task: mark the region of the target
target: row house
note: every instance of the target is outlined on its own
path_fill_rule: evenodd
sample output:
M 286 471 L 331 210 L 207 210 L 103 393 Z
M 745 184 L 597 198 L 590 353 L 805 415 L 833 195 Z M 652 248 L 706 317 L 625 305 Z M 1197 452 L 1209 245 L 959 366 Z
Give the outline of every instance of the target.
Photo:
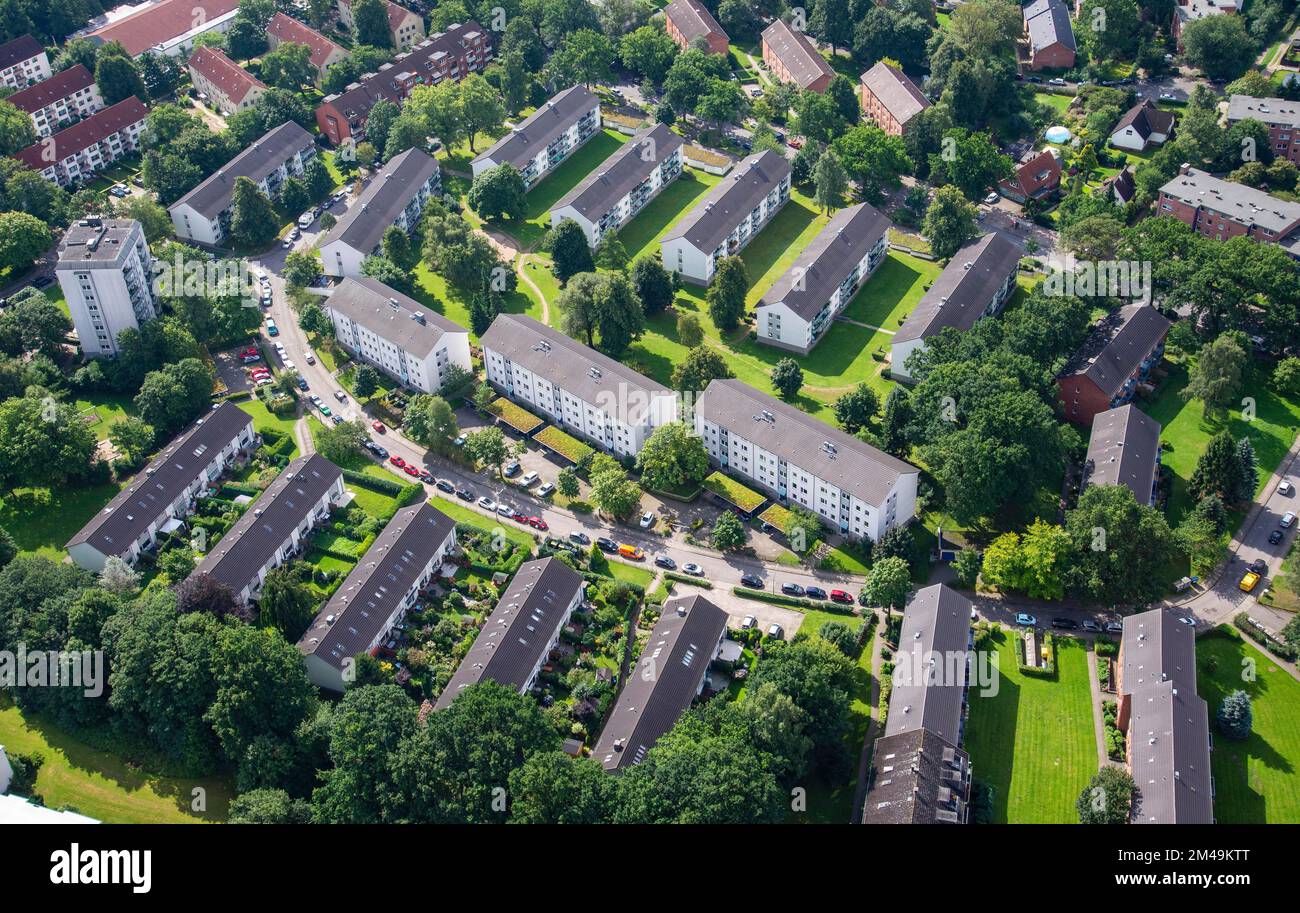
M 82 64 L 75 65 L 43 81 L 8 96 L 7 101 L 30 116 L 38 137 L 47 137 L 103 109 L 105 105 L 92 73 Z
M 52 76 L 52 70 L 46 51 L 39 41 L 28 33 L 0 45 L 0 87 L 19 90 L 48 79 Z
M 1294 245 L 1300 228 L 1300 203 L 1284 200 L 1248 185 L 1222 179 L 1184 163 L 1176 176 L 1160 188 L 1156 215 L 1175 217 L 1206 237 L 1220 240 L 1245 235 L 1262 242 L 1281 244 L 1289 249 Z
M 385 9 L 392 46 L 399 52 L 405 51 L 417 44 L 425 35 L 423 18 L 418 14 L 389 0 L 383 0 Z M 337 0 L 337 9 L 341 23 L 348 29 L 352 29 L 354 25 L 351 0 Z
M 772 77 L 778 81 L 793 84 L 801 90 L 820 92 L 825 92 L 836 73 L 811 40 L 805 33 L 796 30 L 787 22 L 777 19 L 761 33 L 762 58 Z
M 672 0 L 664 10 L 664 30 L 683 51 L 701 44 L 706 47 L 708 53 L 726 55 L 729 51 L 729 37 L 706 7 L 697 0 Z
M 473 177 L 507 163 L 521 173 L 526 190 L 530 189 L 600 131 L 602 123 L 599 102 L 586 86 L 576 85 L 557 93 L 535 112 L 513 128 L 490 147 L 471 161 Z
M 1131 403 L 1099 413 L 1093 420 L 1080 490 L 1097 485 L 1124 485 L 1132 491 L 1137 503 L 1146 506 L 1155 506 L 1161 461 L 1160 436 L 1162 426 Z
M 316 74 L 314 78 L 315 83 L 319 85 L 328 67 L 345 59 L 348 55 L 344 48 L 305 24 L 280 12 L 276 12 L 269 21 L 267 28 L 268 45 L 273 49 L 284 43 L 301 44 L 310 50 L 310 62 Z
M 193 87 L 210 99 L 222 114 L 230 115 L 253 107 L 269 87 L 232 60 L 222 50 L 204 46 L 197 49 L 188 59 L 187 66 Z
M 125 330 L 137 328 L 158 316 L 160 308 L 154 292 L 154 262 L 140 222 L 128 219 L 114 220 L 87 218 L 78 221 L 67 229 L 60 244 L 55 271 L 85 357 L 113 357 L 119 353 L 118 335 Z
M 889 135 L 900 136 L 905 135 L 909 123 L 922 111 L 930 106 L 930 102 L 912 80 L 898 68 L 884 61 L 880 61 L 860 77 L 860 100 L 863 114 Z
M 1286 159 L 1300 165 L 1300 103 L 1275 97 L 1257 98 L 1245 95 L 1235 94 L 1230 97 L 1226 121 L 1230 126 L 1247 119 L 1261 122 L 1268 128 L 1270 147 L 1274 158 Z
M 1062 376 L 1058 380 L 1058 393 L 1065 417 L 1076 424 L 1090 426 L 1098 414 L 1133 401 L 1139 387 L 1163 357 L 1165 340 L 1172 322 L 1151 305 L 1136 304 L 1122 307 L 1102 318 L 1079 351 L 1075 353 Z
M 79 185 L 124 156 L 135 152 L 140 146 L 140 138 L 146 124 L 148 109 L 137 97 L 131 96 L 116 104 L 100 110 L 83 120 L 19 152 L 15 157 L 26 166 L 40 173 L 45 179 L 63 186 Z

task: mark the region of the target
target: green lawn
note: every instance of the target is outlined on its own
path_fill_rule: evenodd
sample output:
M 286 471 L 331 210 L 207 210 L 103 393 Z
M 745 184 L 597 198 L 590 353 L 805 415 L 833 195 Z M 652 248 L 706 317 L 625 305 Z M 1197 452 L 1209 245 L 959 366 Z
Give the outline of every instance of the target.
M 499 528 L 507 539 L 530 552 L 537 545 L 534 537 L 516 524 L 507 526 L 504 522 L 498 524 L 492 519 L 466 507 L 460 502 L 433 495 L 430 499 L 430 503 L 457 523 L 463 523 L 490 532 Z
M 1219 823 L 1293 823 L 1300 819 L 1300 696 L 1300 682 L 1241 639 L 1237 632 L 1225 627 L 1198 640 L 1198 693 L 1207 702 L 1214 748 L 1210 758 L 1215 782 L 1215 817 Z M 1236 689 L 1245 689 L 1252 698 L 1253 732 L 1245 741 L 1235 741 L 1213 732 L 1215 716 L 1223 699 Z M 1242 672 L 1248 668 L 1254 671 L 1253 681 Z
M 97 393 L 92 395 L 75 399 L 72 403 L 74 408 L 83 418 L 99 440 L 105 440 L 112 426 L 126 417 L 138 414 L 131 397 L 126 395 L 105 393 Z
M 654 572 L 646 568 L 616 560 L 609 560 L 607 564 L 609 575 L 619 581 L 635 585 L 648 590 L 655 576 Z
M 619 231 L 618 238 L 624 245 L 630 258 L 634 260 L 643 255 L 658 253 L 660 240 L 720 180 L 719 176 L 689 168 L 683 168 L 681 174 L 653 200 L 630 222 Z
M 283 417 L 272 414 L 260 399 L 252 398 L 236 402 L 239 407 L 253 418 L 255 431 L 260 432 L 268 428 L 276 432 L 287 435 L 292 439 L 296 439 L 294 435 L 294 427 L 296 423 L 296 417 L 291 416 Z M 298 456 L 298 449 L 295 443 L 293 457 Z
M 57 489 L 19 489 L 0 500 L 0 526 L 8 531 L 22 552 L 40 554 L 56 561 L 64 559 L 64 544 L 121 490 L 117 484 L 109 483 L 91 487 L 65 487 Z
M 1034 93 L 1034 98 L 1036 102 L 1047 106 L 1057 112 L 1058 116 L 1064 116 L 1072 99 L 1069 95 L 1040 91 Z
M 942 271 L 937 263 L 895 252 L 890 254 L 849 303 L 842 314 L 847 318 L 895 332 L 923 297 L 927 288 Z
M 994 788 L 994 821 L 1000 823 L 1071 823 L 1077 820 L 1075 801 L 1098 768 L 1086 650 L 1074 639 L 1057 637 L 1058 653 L 1057 679 L 1044 679 L 1022 675 L 1018 670 L 1012 633 L 995 633 L 999 667 L 997 695 L 983 696 L 975 685 L 970 690 L 970 713 L 965 732 L 965 747 L 971 757 L 975 775 Z

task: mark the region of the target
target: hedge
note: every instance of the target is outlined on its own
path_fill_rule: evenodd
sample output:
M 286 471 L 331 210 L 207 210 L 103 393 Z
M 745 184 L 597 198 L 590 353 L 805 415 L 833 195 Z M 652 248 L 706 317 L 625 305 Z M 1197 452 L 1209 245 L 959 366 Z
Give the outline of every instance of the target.
M 1295 661 L 1300 653 L 1296 648 L 1287 643 L 1276 640 L 1249 622 L 1249 614 L 1243 611 L 1234 616 L 1233 623 L 1239 630 L 1264 647 L 1271 653 L 1287 661 Z
M 663 575 L 665 579 L 692 585 L 707 589 L 713 589 L 713 584 L 709 581 L 702 578 L 671 571 L 665 571 Z
M 397 497 L 402 494 L 404 488 L 410 487 L 396 481 L 377 477 L 353 470 L 347 469 L 341 469 L 344 480 L 373 491 L 393 497 Z
M 1018 643 L 1016 653 L 1019 672 L 1024 675 L 1045 678 L 1056 677 L 1056 653 L 1055 642 L 1052 632 L 1043 633 L 1040 643 L 1040 652 L 1048 657 L 1047 663 L 1043 666 L 1029 666 L 1025 660 L 1025 640 L 1023 634 L 1017 632 Z
M 849 616 L 855 615 L 852 607 L 828 601 L 813 600 L 739 586 L 733 588 L 733 594 L 744 598 L 797 608 L 803 610 L 814 610 Z

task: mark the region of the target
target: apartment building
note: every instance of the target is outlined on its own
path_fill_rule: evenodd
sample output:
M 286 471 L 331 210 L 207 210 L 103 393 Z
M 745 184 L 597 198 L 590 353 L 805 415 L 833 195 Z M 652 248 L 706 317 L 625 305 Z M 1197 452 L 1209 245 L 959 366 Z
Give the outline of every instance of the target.
M 1075 353 L 1058 383 L 1059 395 L 1065 418 L 1080 425 L 1090 426 L 1098 414 L 1132 402 L 1138 388 L 1162 358 L 1165 340 L 1172 322 L 1150 305 L 1137 304 L 1122 307 L 1102 318 L 1079 351 Z
M 1021 65 L 1030 70 L 1053 69 L 1067 69 L 1074 66 L 1077 47 L 1068 9 L 1064 0 L 1035 0 L 1021 9 L 1024 22 L 1024 38 L 1020 47 Z
M 8 96 L 7 101 L 30 116 L 38 137 L 47 137 L 103 109 L 104 103 L 92 73 L 82 64 L 75 65 L 43 81 Z
M 807 355 L 820 340 L 837 315 L 844 310 L 862 285 L 885 259 L 888 248 L 889 219 L 869 204 L 864 203 L 839 210 L 800 254 L 790 268 L 764 294 L 757 304 L 756 341 Z
M 67 229 L 59 246 L 56 273 L 84 354 L 88 357 L 112 357 L 118 354 L 118 336 L 123 330 L 134 329 L 158 316 L 159 308 L 153 289 L 153 260 L 141 224 L 135 220 L 88 218 L 75 223 Z
M 524 694 L 532 689 L 550 652 L 558 643 L 561 630 L 582 603 L 585 589 L 583 577 L 553 556 L 522 564 L 435 704 L 436 711 L 451 705 L 464 689 L 484 681 L 493 681 Z
M 688 280 L 705 285 L 710 284 L 719 259 L 739 253 L 771 220 L 788 201 L 791 181 L 791 164 L 781 155 L 770 149 L 746 157 L 725 177 L 712 188 L 687 215 L 677 222 L 661 241 L 662 260 L 665 268 Z
M 1195 629 L 1169 610 L 1155 609 L 1125 617 L 1117 666 L 1119 695 L 1118 725 L 1127 735 L 1126 765 L 1137 787 L 1131 819 L 1133 824 L 1214 824 L 1214 785 L 1210 755 L 1213 747 L 1209 728 L 1207 703 L 1196 694 Z
M 452 365 L 467 371 L 472 371 L 468 330 L 426 308 L 410 297 L 368 277 L 345 278 L 322 304 L 333 323 L 336 340 L 355 357 L 371 364 L 402 384 L 426 393 L 436 394 L 441 390 Z
M 1005 235 L 993 231 L 966 244 L 951 257 L 947 265 L 891 339 L 891 377 L 902 382 L 912 382 L 906 363 L 909 356 L 926 345 L 927 341 L 949 327 L 961 332 L 969 330 L 979 319 L 999 313 L 1015 290 L 1021 252 L 1019 247 Z
M 1056 194 L 1060 187 L 1062 172 L 1062 162 L 1059 152 L 1052 147 L 1035 153 L 1031 151 L 1016 165 L 1009 177 L 999 181 L 998 188 L 1000 194 L 1020 204 L 1024 204 L 1031 200 L 1045 199 Z
M 825 92 L 836 73 L 817 48 L 815 43 L 805 33 L 795 30 L 788 22 L 778 19 L 761 32 L 762 58 L 772 77 L 779 81 L 793 84 L 801 90 Z
M 891 528 L 908 523 L 915 516 L 918 469 L 736 379 L 713 379 L 695 404 L 694 427 L 712 461 L 726 471 L 773 494 L 781 503 L 796 504 L 815 513 L 848 538 L 876 540 Z
M 262 96 L 268 87 L 248 71 L 238 65 L 219 49 L 203 46 L 190 55 L 186 65 L 194 88 L 209 99 L 221 113 L 228 115 L 251 108 Z
M 332 508 L 343 504 L 345 495 L 342 471 L 319 454 L 296 458 L 245 511 L 198 565 L 192 575 L 206 575 L 230 587 L 239 602 L 245 604 L 256 599 L 268 573 L 300 553 L 310 533 L 330 516 Z
M 729 50 L 729 37 L 705 6 L 697 0 L 673 0 L 664 10 L 666 34 L 684 51 L 699 42 L 707 46 L 708 53 L 727 55 Z
M 85 119 L 42 140 L 17 153 L 15 158 L 50 181 L 63 186 L 79 185 L 118 159 L 138 149 L 149 111 L 137 97 L 131 96 L 116 104 L 98 111 Z
M 455 522 L 426 501 L 399 510 L 324 606 L 298 642 L 310 680 L 320 688 L 341 693 L 354 670 L 353 662 L 358 655 L 373 654 L 419 599 L 420 593 L 437 577 L 443 564 L 457 546 Z
M 1244 0 L 1177 0 L 1171 25 L 1171 34 L 1175 39 L 1178 52 L 1184 52 L 1182 37 L 1183 29 L 1191 22 L 1217 15 L 1233 15 L 1241 11 L 1244 5 Z
M 343 60 L 348 56 L 344 48 L 305 24 L 280 12 L 276 12 L 269 21 L 267 28 L 268 45 L 273 49 L 284 43 L 302 44 L 310 50 L 310 61 L 316 72 L 315 81 L 318 86 L 328 67 Z
M 96 573 L 102 571 L 108 558 L 117 557 L 131 564 L 156 545 L 158 536 L 179 529 L 193 509 L 196 499 L 207 494 L 210 488 L 234 462 L 260 445 L 250 415 L 229 402 L 218 405 L 193 423 L 161 451 L 104 508 L 91 518 L 65 546 L 74 565 Z
M 1156 503 L 1161 457 L 1160 441 L 1161 425 L 1131 403 L 1098 413 L 1093 420 L 1080 491 L 1095 485 L 1122 485 L 1131 489 L 1138 504 L 1152 506 Z
M 288 121 L 264 135 L 205 180 L 170 206 L 169 210 L 178 238 L 210 246 L 220 245 L 225 239 L 232 213 L 234 184 L 239 177 L 248 177 L 269 197 L 275 197 L 284 181 L 291 176 L 300 176 L 318 151 L 311 134 L 294 122 Z
M 899 69 L 881 60 L 860 77 L 860 92 L 861 106 L 864 114 L 889 135 L 900 136 L 905 134 L 909 123 L 914 117 L 930 105 L 929 101 L 911 79 Z
M 437 161 L 420 149 L 412 148 L 400 154 L 381 166 L 381 171 L 364 190 L 356 201 L 318 243 L 323 271 L 328 275 L 337 277 L 360 276 L 363 260 L 380 249 L 384 233 L 393 225 L 408 234 L 414 232 L 429 198 L 441 194 L 441 174 Z
M 602 128 L 599 101 L 584 85 L 575 85 L 558 93 L 489 148 L 471 161 L 472 174 L 476 177 L 490 169 L 503 164 L 510 164 L 522 175 L 526 189 L 530 189 L 575 151 L 593 137 Z
M 31 35 L 27 34 L 0 45 L 0 87 L 19 90 L 52 77 L 52 69 L 46 52 L 40 42 Z
M 1125 113 L 1112 130 L 1108 141 L 1110 145 L 1132 151 L 1145 151 L 1148 147 L 1161 145 L 1169 139 L 1172 134 L 1175 118 L 1173 113 L 1160 110 L 1147 99 L 1142 99 Z
M 1245 95 L 1235 94 L 1229 98 L 1227 121 L 1230 126 L 1247 119 L 1261 122 L 1268 128 L 1271 151 L 1274 157 L 1285 159 L 1300 164 L 1300 103 L 1279 98 L 1256 98 Z
M 97 46 L 113 42 L 119 42 L 131 57 L 138 57 L 148 51 L 174 57 L 183 56 L 191 51 L 198 36 L 208 33 L 223 34 L 228 31 L 238 11 L 238 0 L 160 0 L 85 33 Z
M 623 145 L 555 204 L 550 213 L 553 228 L 566 218 L 577 222 L 584 232 L 591 247 L 596 247 L 606 235 L 616 232 L 634 217 L 669 184 L 682 173 L 684 140 L 665 125 L 658 124 L 639 132 L 633 139 Z
M 408 50 L 424 38 L 425 33 L 423 17 L 389 0 L 384 0 L 390 36 L 394 48 L 399 52 Z M 346 29 L 352 29 L 354 24 L 351 0 L 336 0 L 340 21 Z
M 1178 175 L 1161 187 L 1157 203 L 1157 215 L 1176 217 L 1203 235 L 1219 241 L 1244 234 L 1261 242 L 1280 243 L 1294 252 L 1300 227 L 1300 204 L 1276 197 L 1250 186 L 1217 178 L 1202 170 L 1183 164 Z
M 668 732 L 703 690 L 709 665 L 719 654 L 727 629 L 728 615 L 702 595 L 669 598 L 664 604 L 660 616 L 624 686 L 591 754 L 608 772 L 618 772 L 640 763 L 659 738 Z
M 487 381 L 509 397 L 618 456 L 635 457 L 656 427 L 677 420 L 676 394 L 635 371 L 532 318 L 516 314 L 500 314 L 480 339 Z
M 373 73 L 366 74 L 342 92 L 326 96 L 315 112 L 317 124 L 322 134 L 335 146 L 363 139 L 366 120 L 373 105 L 382 98 L 401 106 L 417 86 L 438 84 L 446 79 L 460 80 L 470 73 L 483 70 L 492 61 L 492 46 L 488 33 L 473 21 L 450 26 L 446 32 L 433 34 Z

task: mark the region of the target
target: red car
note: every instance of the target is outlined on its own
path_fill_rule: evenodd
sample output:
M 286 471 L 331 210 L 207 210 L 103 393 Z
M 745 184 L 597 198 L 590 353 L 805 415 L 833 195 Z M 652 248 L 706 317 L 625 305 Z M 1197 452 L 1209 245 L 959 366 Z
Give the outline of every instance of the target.
M 844 604 L 853 604 L 853 597 L 846 591 L 838 589 L 832 589 L 829 594 L 829 597 L 832 602 Z
M 434 477 L 426 470 L 421 470 L 417 473 L 422 482 L 432 484 L 434 481 Z
M 398 468 L 402 468 L 406 466 L 405 460 L 401 457 L 393 454 L 389 459 L 390 463 Z
M 512 513 L 511 518 L 517 522 L 524 523 L 528 523 L 529 520 L 528 516 L 517 510 Z
M 549 528 L 547 523 L 543 518 L 533 516 L 527 519 L 530 526 L 536 529 L 545 531 Z
M 788 144 L 791 148 L 800 149 L 803 147 L 803 141 L 798 138 L 789 138 Z
M 381 422 L 377 420 L 372 422 L 372 429 L 378 433 L 385 433 L 386 429 L 385 425 Z
M 420 470 L 415 466 L 407 464 L 404 468 L 404 470 L 408 476 L 417 477 L 420 475 Z

